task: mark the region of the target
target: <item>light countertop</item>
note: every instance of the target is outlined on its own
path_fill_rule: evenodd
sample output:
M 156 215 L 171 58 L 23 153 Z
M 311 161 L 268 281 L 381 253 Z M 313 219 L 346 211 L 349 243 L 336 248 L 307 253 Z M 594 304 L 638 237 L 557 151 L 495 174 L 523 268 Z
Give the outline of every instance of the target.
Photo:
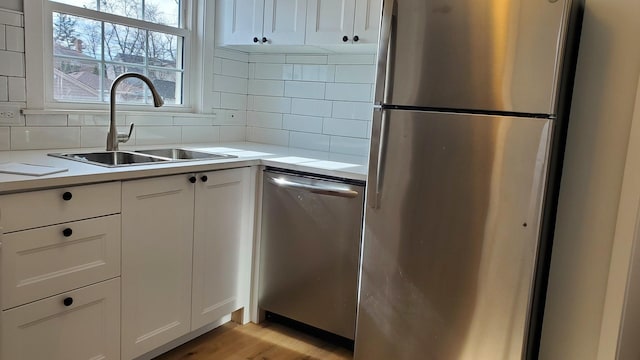
M 68 171 L 42 176 L 17 175 L 0 173 L 0 193 L 7 193 L 53 187 L 157 176 L 216 170 L 248 166 L 263 165 L 298 171 L 362 181 L 366 179 L 367 157 L 343 156 L 323 152 L 246 142 L 236 142 L 234 143 L 154 145 L 150 146 L 122 146 L 120 150 L 132 150 L 177 147 L 215 153 L 234 155 L 238 158 L 215 160 L 200 160 L 127 166 L 111 168 L 48 156 L 47 153 L 62 153 L 67 152 L 76 153 L 96 151 L 104 151 L 104 148 L 87 148 L 19 151 L 0 151 L 0 163 L 15 162 L 66 168 Z

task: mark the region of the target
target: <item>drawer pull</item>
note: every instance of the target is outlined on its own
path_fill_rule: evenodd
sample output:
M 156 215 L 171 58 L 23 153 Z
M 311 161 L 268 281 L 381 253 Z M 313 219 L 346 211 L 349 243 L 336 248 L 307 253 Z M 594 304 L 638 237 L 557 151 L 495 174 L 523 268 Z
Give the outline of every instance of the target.
M 204 176 L 201 176 L 201 181 L 203 182 L 207 182 L 208 178 L 206 175 L 202 175 Z
M 189 180 L 191 183 L 195 183 L 197 180 L 197 178 L 195 176 L 191 176 L 190 178 L 189 176 Z
M 73 299 L 72 297 L 68 297 L 63 300 L 63 302 L 64 306 L 68 306 L 67 307 L 72 305 L 73 303 Z
M 62 233 L 64 237 L 69 237 L 71 236 L 73 232 L 71 228 L 65 228 Z
M 72 193 L 70 192 L 64 192 L 62 196 L 63 200 L 68 201 L 72 199 Z

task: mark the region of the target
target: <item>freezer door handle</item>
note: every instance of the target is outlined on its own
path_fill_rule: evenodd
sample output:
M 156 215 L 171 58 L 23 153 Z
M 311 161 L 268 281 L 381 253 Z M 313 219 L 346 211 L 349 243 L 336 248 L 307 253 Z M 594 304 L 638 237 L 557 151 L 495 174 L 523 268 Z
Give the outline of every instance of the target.
M 371 208 L 375 209 L 380 207 L 379 206 L 383 189 L 383 182 L 386 158 L 386 140 L 388 128 L 387 122 L 388 112 L 384 109 L 379 108 L 374 111 L 372 128 L 372 132 L 370 166 L 368 180 L 369 183 L 368 188 L 369 190 L 367 202 Z
M 317 185 L 305 184 L 296 182 L 279 177 L 276 178 L 267 175 L 267 180 L 271 183 L 279 187 L 286 188 L 290 188 L 307 191 L 318 194 L 348 198 L 356 198 L 360 193 L 346 186 Z
M 391 49 L 393 23 L 394 17 L 394 9 L 396 0 L 384 0 L 384 2 L 380 32 L 380 39 L 377 57 L 377 77 L 375 95 L 375 105 L 381 105 L 387 102 L 387 88 L 391 83 L 389 67 L 391 61 L 389 57 L 390 47 Z

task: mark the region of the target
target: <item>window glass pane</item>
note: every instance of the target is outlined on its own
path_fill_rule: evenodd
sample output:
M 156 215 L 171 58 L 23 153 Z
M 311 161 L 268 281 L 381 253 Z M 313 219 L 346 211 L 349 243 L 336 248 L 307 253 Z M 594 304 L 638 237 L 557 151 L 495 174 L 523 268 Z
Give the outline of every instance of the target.
M 144 19 L 147 21 L 166 25 L 176 27 L 181 27 L 180 16 L 180 10 L 181 0 L 145 0 L 144 7 Z
M 177 71 L 167 71 L 156 69 L 149 69 L 149 76 L 156 88 L 156 89 L 163 99 L 166 104 L 182 104 L 182 73 Z M 147 92 L 147 103 L 152 103 L 153 101 L 150 92 Z
M 101 79 L 100 75 L 102 67 L 99 62 L 65 58 L 54 57 L 53 89 L 54 99 L 59 100 L 88 101 L 96 102 L 100 100 Z
M 180 69 L 182 68 L 182 63 L 181 59 L 182 47 L 177 44 L 182 43 L 181 37 L 168 34 L 150 31 L 148 41 L 148 64 L 151 66 L 167 68 Z
M 116 99 L 118 103 L 141 104 L 145 103 L 145 89 L 146 85 L 141 80 L 133 78 L 129 78 L 119 83 L 119 84 L 116 90 Z M 105 73 L 104 89 L 105 93 L 105 101 L 109 101 L 110 97 L 110 88 L 115 78 L 125 72 L 132 72 L 144 74 L 144 69 L 141 67 L 132 67 L 124 65 L 114 64 L 108 64 Z
M 142 19 L 143 13 L 142 4 L 142 0 L 99 0 L 99 11 L 121 16 L 137 19 Z
M 66 14 L 57 13 L 53 13 L 53 33 L 54 55 L 79 57 L 84 58 L 100 59 L 102 51 L 101 30 L 100 22 L 87 19 Z
M 146 44 L 146 30 L 108 23 L 104 23 L 105 39 L 105 52 L 104 56 L 106 61 L 114 61 L 126 63 L 141 64 L 145 64 Z
M 54 0 L 54 2 L 62 3 L 75 6 L 89 9 L 93 10 L 97 10 L 97 0 Z

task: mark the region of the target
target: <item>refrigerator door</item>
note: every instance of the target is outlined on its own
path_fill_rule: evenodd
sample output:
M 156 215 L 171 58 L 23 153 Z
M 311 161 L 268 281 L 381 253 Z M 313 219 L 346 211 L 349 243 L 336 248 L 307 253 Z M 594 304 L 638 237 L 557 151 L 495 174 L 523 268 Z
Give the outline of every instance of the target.
M 559 83 L 559 70 L 571 0 L 384 0 L 376 98 L 377 104 L 434 108 L 513 112 L 533 114 L 556 114 L 556 93 Z
M 355 347 L 355 360 L 411 359 L 440 360 L 507 360 L 520 359 L 524 350 L 538 242 L 540 218 L 552 123 L 544 119 L 387 110 L 383 121 L 379 112 L 375 114 L 366 210 L 360 292 Z

